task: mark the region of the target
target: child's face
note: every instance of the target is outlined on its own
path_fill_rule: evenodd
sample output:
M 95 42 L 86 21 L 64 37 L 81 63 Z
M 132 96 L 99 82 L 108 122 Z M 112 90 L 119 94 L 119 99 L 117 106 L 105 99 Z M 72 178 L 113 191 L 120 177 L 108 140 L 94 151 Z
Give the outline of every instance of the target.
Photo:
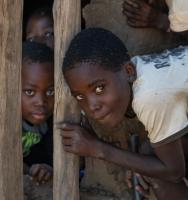
M 52 19 L 49 18 L 51 17 L 43 16 L 34 16 L 29 19 L 26 29 L 26 40 L 33 41 L 46 44 L 48 46 L 53 49 L 54 47 L 54 38 L 53 23 Z
M 54 76 L 53 65 L 50 63 L 23 63 L 22 74 L 22 118 L 32 124 L 40 124 L 46 121 L 49 116 L 53 113 L 54 99 Z
M 81 63 L 76 67 L 67 71 L 65 74 L 65 77 L 73 95 L 77 100 L 79 104 L 86 114 L 93 119 L 97 121 L 101 124 L 108 127 L 116 127 L 124 118 L 125 113 L 129 105 L 130 101 L 130 87 L 127 80 L 127 75 L 123 67 L 119 72 L 113 72 L 108 70 L 104 70 L 100 65 L 87 63 Z

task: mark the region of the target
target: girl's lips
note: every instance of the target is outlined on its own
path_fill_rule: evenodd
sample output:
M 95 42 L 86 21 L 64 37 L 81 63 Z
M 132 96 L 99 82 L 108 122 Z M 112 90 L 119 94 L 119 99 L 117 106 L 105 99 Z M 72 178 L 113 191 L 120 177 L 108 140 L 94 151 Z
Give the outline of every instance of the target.
M 95 120 L 100 121 L 104 120 L 106 118 L 111 114 L 109 113 L 105 114 L 105 115 L 94 118 Z
M 44 113 L 33 113 L 32 115 L 34 116 L 32 117 L 38 120 L 42 120 L 46 118 L 46 114 Z

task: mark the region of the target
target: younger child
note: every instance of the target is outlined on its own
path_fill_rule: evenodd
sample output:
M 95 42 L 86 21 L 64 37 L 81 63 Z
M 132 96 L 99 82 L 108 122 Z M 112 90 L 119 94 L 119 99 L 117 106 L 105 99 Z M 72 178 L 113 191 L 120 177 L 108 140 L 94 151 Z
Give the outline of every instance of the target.
M 53 49 L 54 47 L 54 35 L 53 24 L 53 20 L 52 9 L 47 7 L 44 7 L 34 11 L 29 18 L 26 27 L 26 40 L 29 41 L 34 41 L 39 43 L 43 43 Z
M 52 164 L 53 160 L 52 158 L 53 150 L 52 121 L 51 117 L 52 117 L 54 102 L 54 67 L 53 52 L 50 48 L 43 44 L 39 44 L 34 42 L 27 42 L 23 44 L 22 79 L 22 138 L 23 150 L 24 164 L 29 167 L 28 173 L 39 183 L 47 181 L 52 178 Z
M 90 156 L 112 162 L 125 167 L 143 175 L 153 178 L 154 182 L 153 187 L 159 200 L 167 199 L 180 200 L 184 200 L 188 199 L 188 192 L 187 177 L 188 167 L 187 163 L 188 155 L 188 140 L 186 136 L 188 130 L 188 47 L 182 47 L 158 54 L 147 55 L 140 57 L 136 57 L 131 61 L 126 49 L 122 41 L 109 31 L 99 28 L 90 28 L 79 33 L 72 41 L 67 52 L 64 60 L 63 69 L 64 75 L 72 93 L 87 116 L 107 128 L 115 128 L 121 124 L 125 116 L 133 110 L 148 132 L 148 137 L 154 153 L 150 155 L 146 155 L 135 153 L 115 147 L 102 141 L 92 134 L 89 134 L 87 129 L 85 129 L 76 124 L 64 123 L 60 123 L 58 126 L 62 131 L 64 150 L 84 156 Z

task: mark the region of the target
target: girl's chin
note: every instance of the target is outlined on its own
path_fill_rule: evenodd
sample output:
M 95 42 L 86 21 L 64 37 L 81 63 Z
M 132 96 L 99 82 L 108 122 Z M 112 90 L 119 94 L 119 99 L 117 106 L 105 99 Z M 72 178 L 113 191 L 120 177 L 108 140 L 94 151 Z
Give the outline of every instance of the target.
M 45 121 L 46 123 L 46 118 L 44 119 L 33 119 L 30 123 L 34 125 L 39 125 L 44 123 Z
M 122 124 L 123 120 L 124 122 L 124 117 L 120 119 L 115 118 L 117 119 L 113 120 L 111 119 L 107 120 L 103 120 L 97 122 L 102 125 L 104 127 L 108 129 L 115 129 L 119 128 Z

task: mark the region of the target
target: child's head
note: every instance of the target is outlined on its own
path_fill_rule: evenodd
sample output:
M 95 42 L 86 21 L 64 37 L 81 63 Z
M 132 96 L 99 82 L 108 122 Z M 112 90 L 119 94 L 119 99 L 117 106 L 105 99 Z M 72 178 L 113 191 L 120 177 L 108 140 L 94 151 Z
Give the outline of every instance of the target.
M 121 40 L 109 31 L 99 28 L 90 28 L 81 32 L 73 39 L 65 56 L 63 67 L 64 75 L 73 95 L 77 100 L 79 104 L 88 116 L 96 120 L 100 123 L 104 125 L 113 127 L 117 125 L 122 121 L 127 110 L 131 102 L 131 90 L 129 78 L 130 76 L 134 75 L 135 71 L 125 47 Z
M 46 44 L 48 46 L 53 49 L 54 47 L 54 37 L 53 24 L 53 20 L 52 9 L 45 7 L 46 8 L 41 8 L 33 12 L 29 19 L 28 20 L 26 27 L 26 40 L 29 41 L 33 41 Z
M 23 44 L 22 63 L 22 119 L 23 119 L 32 124 L 40 124 L 46 121 L 49 116 L 53 114 L 54 98 L 54 66 L 53 51 L 48 47 L 46 45 L 33 42 L 27 42 Z

